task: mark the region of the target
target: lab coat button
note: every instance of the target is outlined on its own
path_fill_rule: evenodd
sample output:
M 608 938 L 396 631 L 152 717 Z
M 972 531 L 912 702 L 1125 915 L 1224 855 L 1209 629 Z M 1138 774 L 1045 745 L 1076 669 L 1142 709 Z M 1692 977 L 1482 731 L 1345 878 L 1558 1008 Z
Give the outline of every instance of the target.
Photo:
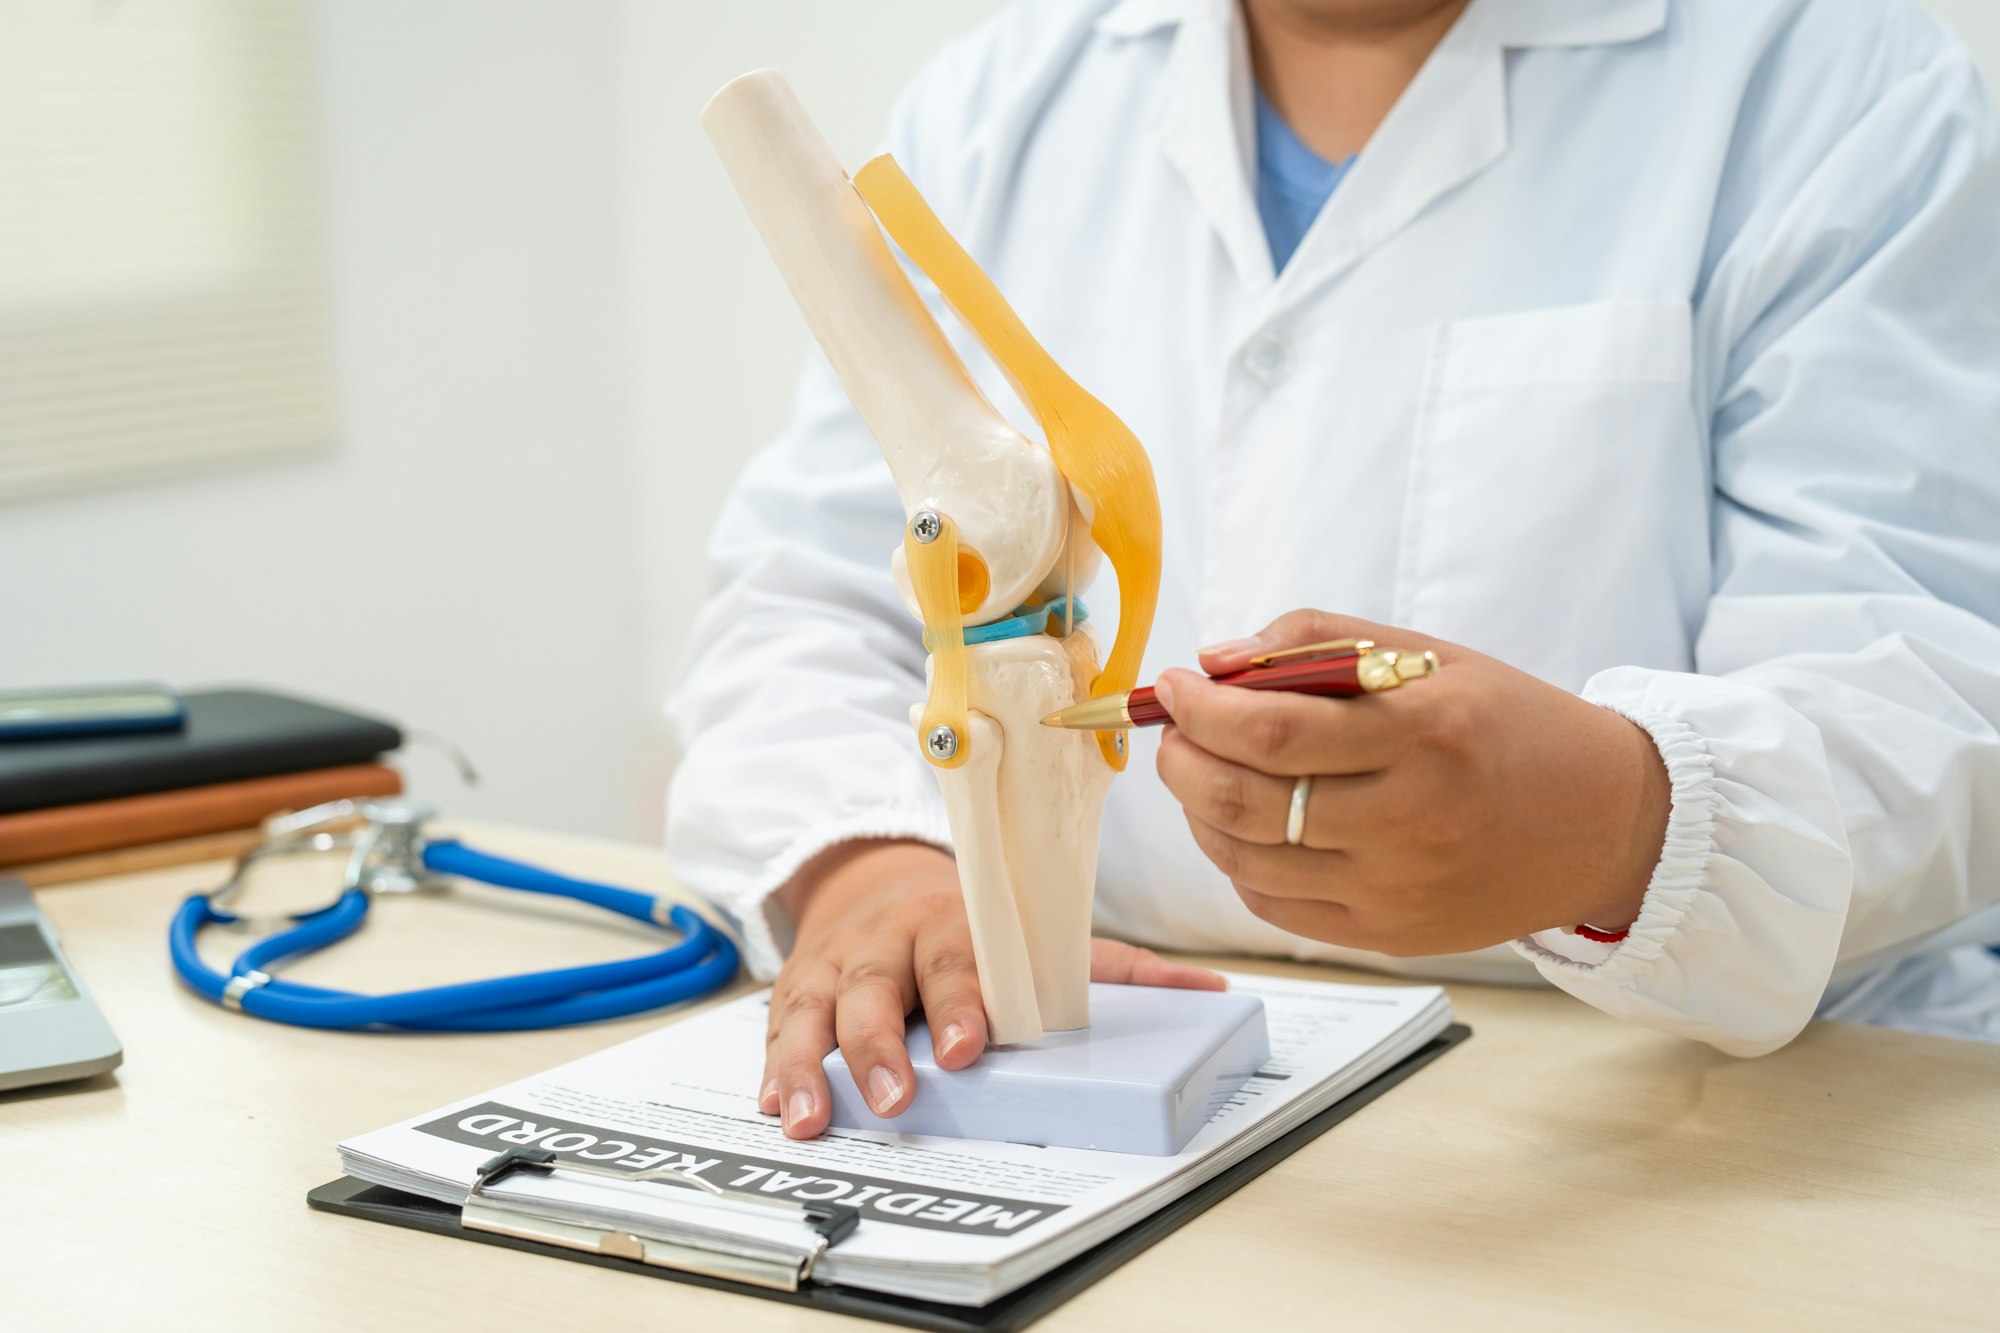
M 1243 352 L 1242 361 L 1245 371 L 1259 383 L 1272 384 L 1284 374 L 1290 363 L 1290 350 L 1284 339 L 1271 335 L 1264 335 L 1253 340 Z

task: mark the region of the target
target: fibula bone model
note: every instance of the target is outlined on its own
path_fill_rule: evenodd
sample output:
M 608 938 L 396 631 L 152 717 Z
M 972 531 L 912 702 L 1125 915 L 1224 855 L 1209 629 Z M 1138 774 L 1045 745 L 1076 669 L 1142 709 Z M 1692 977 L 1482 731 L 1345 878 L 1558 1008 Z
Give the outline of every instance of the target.
M 1123 732 L 1071 732 L 1039 725 L 1043 716 L 1083 699 L 1132 688 L 1152 626 L 1160 576 L 1161 518 L 1150 462 L 1128 427 L 1057 365 L 887 154 L 869 161 L 850 180 L 781 75 L 762 70 L 729 82 L 709 103 L 702 122 L 808 325 L 887 460 L 906 513 L 904 536 L 890 563 L 907 605 L 921 620 L 929 654 L 927 700 L 913 708 L 914 740 L 937 774 L 952 832 L 992 1041 L 1005 1045 L 1087 1025 L 1091 904 L 1104 795 L 1126 758 Z M 1045 435 L 1041 444 L 1017 432 L 979 390 L 891 252 L 884 231 L 928 279 L 1005 374 Z M 1103 664 L 1079 595 L 1108 559 L 1118 584 L 1118 628 Z

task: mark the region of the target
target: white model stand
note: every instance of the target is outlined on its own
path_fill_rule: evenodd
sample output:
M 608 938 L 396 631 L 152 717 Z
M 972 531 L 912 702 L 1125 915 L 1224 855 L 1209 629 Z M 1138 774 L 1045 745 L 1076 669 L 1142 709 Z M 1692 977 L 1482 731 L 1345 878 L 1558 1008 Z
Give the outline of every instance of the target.
M 908 1046 L 919 1093 L 908 1110 L 893 1119 L 878 1118 L 868 1109 L 838 1049 L 824 1061 L 832 1098 L 831 1125 L 842 1128 L 993 1140 L 1151 1155 L 1176 1154 L 1270 1057 L 1263 1004 L 1254 997 L 1225 993 L 1096 984 L 1090 987 L 1091 1026 L 1085 1030 L 1050 1034 L 1034 1042 L 989 1050 L 968 1069 L 953 1071 L 937 1067 L 926 1027 L 913 1028 Z

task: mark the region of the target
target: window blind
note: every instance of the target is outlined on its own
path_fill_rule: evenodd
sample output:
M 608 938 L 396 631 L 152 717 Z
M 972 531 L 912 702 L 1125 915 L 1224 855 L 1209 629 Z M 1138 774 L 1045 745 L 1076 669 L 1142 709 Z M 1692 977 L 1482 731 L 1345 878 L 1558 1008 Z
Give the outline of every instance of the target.
M 330 442 L 332 418 L 310 34 L 303 0 L 7 0 L 0 4 L 0 499 L 43 493 L 124 477 L 316 447 Z

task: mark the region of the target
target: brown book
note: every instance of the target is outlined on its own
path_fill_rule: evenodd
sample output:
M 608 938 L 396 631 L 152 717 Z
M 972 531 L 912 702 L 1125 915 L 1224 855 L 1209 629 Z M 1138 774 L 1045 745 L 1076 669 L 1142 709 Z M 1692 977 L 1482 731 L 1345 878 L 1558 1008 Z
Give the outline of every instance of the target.
M 255 827 L 273 814 L 340 799 L 399 794 L 402 790 L 401 774 L 382 764 L 358 764 L 0 815 L 0 868 Z
M 19 878 L 33 888 L 95 880 L 196 863 L 233 861 L 265 841 L 263 829 L 256 827 L 16 865 L 0 868 L 0 872 Z

